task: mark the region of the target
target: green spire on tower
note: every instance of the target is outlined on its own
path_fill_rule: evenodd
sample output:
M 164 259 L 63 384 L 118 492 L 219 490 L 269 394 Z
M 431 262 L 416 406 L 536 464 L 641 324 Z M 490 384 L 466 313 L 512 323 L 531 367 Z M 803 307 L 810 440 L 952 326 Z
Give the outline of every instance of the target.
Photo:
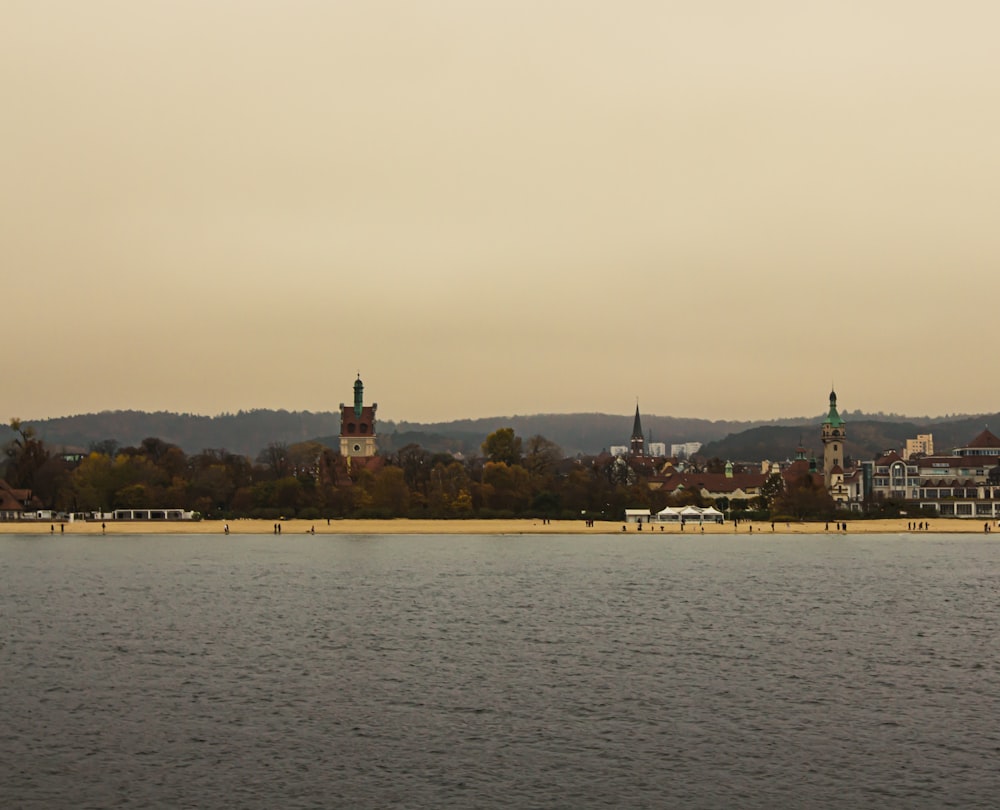
M 361 417 L 363 410 L 363 383 L 360 378 L 360 372 L 354 386 L 354 411 L 357 417 Z
M 829 412 L 824 424 L 833 427 L 842 427 L 844 423 L 837 410 L 837 396 L 835 391 L 831 391 L 829 400 L 830 402 L 830 407 Z

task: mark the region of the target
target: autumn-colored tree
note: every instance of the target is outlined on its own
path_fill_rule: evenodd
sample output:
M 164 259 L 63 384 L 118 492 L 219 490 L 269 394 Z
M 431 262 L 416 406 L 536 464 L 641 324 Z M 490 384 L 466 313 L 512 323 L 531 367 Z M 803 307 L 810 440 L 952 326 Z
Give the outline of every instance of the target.
M 439 459 L 431 471 L 427 500 L 427 505 L 432 516 L 439 517 L 466 516 L 473 510 L 472 482 L 464 465 L 454 460 L 446 461 Z
M 84 511 L 108 510 L 112 507 L 117 489 L 117 485 L 111 468 L 112 460 L 108 455 L 94 451 L 90 453 L 76 468 L 71 477 L 71 485 L 75 494 L 74 498 L 77 509 Z
M 517 465 L 521 463 L 522 457 L 521 453 L 522 447 L 521 439 L 517 437 L 513 428 L 508 427 L 499 429 L 489 434 L 481 447 L 484 456 L 491 462 L 512 465 Z
M 483 484 L 491 488 L 485 507 L 500 511 L 508 511 L 517 514 L 526 510 L 531 500 L 530 477 L 525 467 L 499 462 L 486 462 L 483 473 Z
M 70 478 L 76 507 L 85 511 L 114 509 L 120 507 L 145 506 L 160 506 L 160 493 L 168 480 L 164 472 L 143 456 L 122 453 L 113 460 L 104 454 L 93 452 L 77 466 Z
M 406 515 L 409 509 L 410 493 L 406 484 L 403 470 L 398 467 L 387 466 L 375 474 L 372 489 L 372 508 L 390 513 L 395 516 L 401 517 Z
M 572 469 L 562 481 L 559 488 L 563 508 L 568 510 L 575 514 L 580 514 L 592 512 L 597 513 L 604 511 L 605 503 L 597 493 L 598 489 L 606 489 L 606 479 L 597 475 L 591 467 L 582 465 Z
M 391 461 L 402 470 L 407 487 L 413 492 L 426 491 L 426 487 L 429 480 L 432 467 L 430 462 L 431 454 L 415 443 L 410 443 L 401 448 Z
M 287 446 L 285 455 L 288 473 L 301 481 L 308 479 L 315 480 L 320 477 L 320 469 L 323 452 L 326 448 L 318 442 L 311 441 L 297 443 Z

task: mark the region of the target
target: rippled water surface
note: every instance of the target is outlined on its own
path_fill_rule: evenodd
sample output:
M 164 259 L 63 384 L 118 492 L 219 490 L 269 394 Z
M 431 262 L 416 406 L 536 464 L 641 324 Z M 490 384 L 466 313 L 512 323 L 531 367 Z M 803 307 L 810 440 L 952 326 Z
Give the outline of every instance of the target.
M 987 538 L 842 536 L 649 538 L 609 536 L 24 537 L 0 535 L 0 804 L 13 808 L 198 807 L 492 808 L 496 807 L 887 808 L 996 807 L 1000 799 L 1000 646 L 996 636 L 1000 588 L 1000 544 Z

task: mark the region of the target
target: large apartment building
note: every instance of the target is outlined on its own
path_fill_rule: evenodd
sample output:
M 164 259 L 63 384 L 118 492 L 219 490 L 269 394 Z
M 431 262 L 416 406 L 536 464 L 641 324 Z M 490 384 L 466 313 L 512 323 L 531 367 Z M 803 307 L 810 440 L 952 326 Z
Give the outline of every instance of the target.
M 951 455 L 930 455 L 905 458 L 897 452 L 888 452 L 871 464 L 871 494 L 874 499 L 889 499 L 906 502 L 917 509 L 933 511 L 943 517 L 977 517 L 991 520 L 1000 517 L 1000 439 L 987 429 L 974 438 L 967 446 L 956 449 Z

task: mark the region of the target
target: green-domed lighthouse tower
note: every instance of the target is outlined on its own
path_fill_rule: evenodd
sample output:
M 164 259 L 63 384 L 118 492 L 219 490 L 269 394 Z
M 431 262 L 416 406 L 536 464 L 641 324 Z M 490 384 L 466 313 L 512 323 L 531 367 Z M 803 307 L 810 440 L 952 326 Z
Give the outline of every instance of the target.
M 824 455 L 823 472 L 827 488 L 831 483 L 831 477 L 836 467 L 842 472 L 844 461 L 844 444 L 846 437 L 845 424 L 837 409 L 837 396 L 835 391 L 831 391 L 829 399 L 829 412 L 822 426 L 822 440 L 824 447 Z

